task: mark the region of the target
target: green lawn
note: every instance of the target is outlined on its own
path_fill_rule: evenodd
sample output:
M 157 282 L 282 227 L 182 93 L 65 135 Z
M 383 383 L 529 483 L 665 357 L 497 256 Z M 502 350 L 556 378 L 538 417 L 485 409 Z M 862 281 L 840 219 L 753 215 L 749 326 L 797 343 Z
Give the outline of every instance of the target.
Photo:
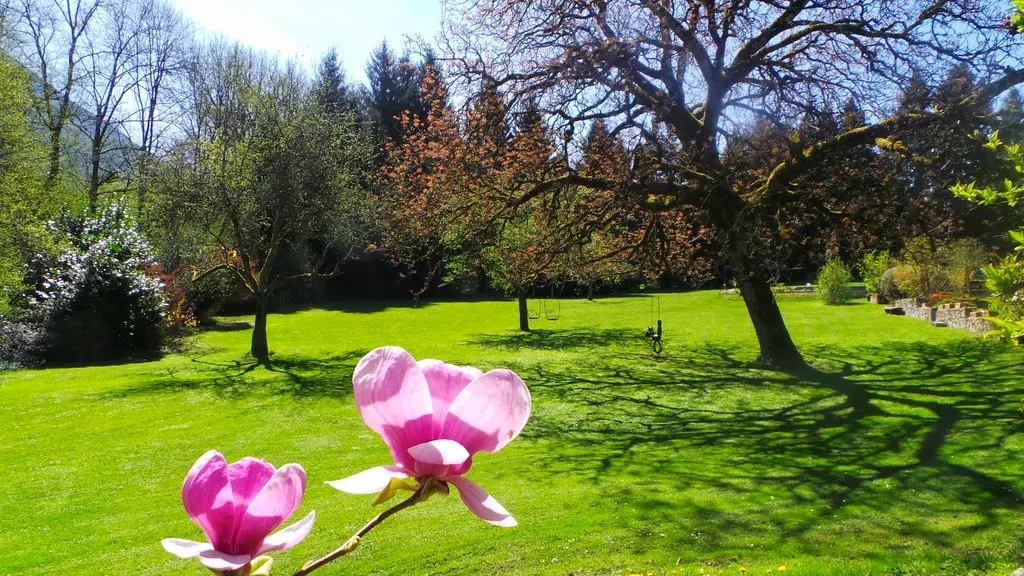
M 172 558 L 159 547 L 161 537 L 201 537 L 179 504 L 179 486 L 192 461 L 212 447 L 231 460 L 253 454 L 279 465 L 297 460 L 308 470 L 310 486 L 298 517 L 315 508 L 319 516 L 312 535 L 300 547 L 277 555 L 275 574 L 288 575 L 303 562 L 333 549 L 372 515 L 371 498 L 342 494 L 322 484 L 387 461 L 387 448 L 360 421 L 351 396 L 351 372 L 358 358 L 372 347 L 397 343 L 418 356 L 518 371 L 533 391 L 534 413 L 522 436 L 497 455 L 480 455 L 469 474 L 513 513 L 521 524 L 511 531 L 492 527 L 473 517 L 456 498 L 433 499 L 380 526 L 353 555 L 317 574 L 603 574 L 738 573 L 762 574 L 785 563 L 788 574 L 1010 574 L 1024 548 L 1024 418 L 1022 351 L 908 318 L 890 317 L 866 304 L 827 308 L 811 297 L 787 297 L 781 304 L 792 334 L 816 369 L 798 377 L 758 370 L 752 331 L 739 298 L 706 292 L 661 296 L 667 341 L 663 358 L 652 357 L 641 334 L 650 320 L 651 299 L 644 297 L 562 301 L 559 321 L 536 320 L 534 334 L 516 333 L 515 302 L 442 302 L 413 308 L 404 303 L 370 303 L 270 316 L 271 370 L 245 363 L 249 331 L 227 328 L 202 335 L 189 353 L 145 364 L 0 373 L 0 463 L 8 475 L 0 494 L 0 574 L 203 575 L 200 565 Z

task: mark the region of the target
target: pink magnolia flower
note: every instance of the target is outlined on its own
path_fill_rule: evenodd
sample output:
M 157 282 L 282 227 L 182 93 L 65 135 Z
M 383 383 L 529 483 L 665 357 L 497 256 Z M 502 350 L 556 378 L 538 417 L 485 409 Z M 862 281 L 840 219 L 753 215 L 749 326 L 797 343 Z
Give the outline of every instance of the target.
M 186 477 L 182 489 L 182 498 L 186 512 L 206 535 L 208 542 L 198 542 L 182 539 L 164 539 L 161 543 L 168 552 L 182 558 L 197 557 L 204 566 L 215 572 L 240 572 L 257 556 L 267 552 L 291 548 L 303 540 L 312 528 L 316 514 L 312 512 L 300 521 L 272 535 L 269 534 L 291 516 L 300 504 L 306 487 L 306 472 L 297 464 L 288 464 L 277 469 L 267 462 L 253 458 L 245 458 L 229 465 L 219 452 L 209 451 L 198 459 Z
M 436 360 L 416 360 L 400 347 L 383 347 L 369 352 L 357 365 L 353 377 L 355 399 L 363 419 L 369 428 L 381 435 L 391 452 L 395 465 L 377 467 L 328 484 L 342 491 L 355 494 L 380 493 L 391 485 L 392 480 L 435 478 L 455 486 L 467 507 L 480 518 L 494 525 L 510 527 L 518 524 L 505 508 L 479 486 L 462 476 L 471 468 L 473 454 L 480 452 L 496 452 L 518 436 L 530 416 L 531 397 L 526 385 L 514 372 L 502 368 L 485 373 L 475 368 L 455 366 Z

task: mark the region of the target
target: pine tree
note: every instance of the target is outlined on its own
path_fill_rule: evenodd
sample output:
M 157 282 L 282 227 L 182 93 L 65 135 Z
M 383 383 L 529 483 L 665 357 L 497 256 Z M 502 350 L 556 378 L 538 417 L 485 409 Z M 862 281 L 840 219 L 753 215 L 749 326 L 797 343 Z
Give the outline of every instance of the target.
M 866 125 L 866 116 L 861 108 L 857 104 L 855 100 L 851 98 L 844 105 L 840 120 L 840 128 L 845 131 L 860 127 Z
M 915 72 L 909 81 L 906 88 L 903 93 L 900 104 L 900 109 L 909 113 L 922 113 L 930 107 L 932 97 L 931 90 L 919 72 Z
M 1021 96 L 1020 92 L 1016 89 L 1012 89 L 1008 94 L 1003 103 L 998 115 L 997 126 L 1000 132 L 1000 136 L 1003 141 L 1009 143 L 1018 143 L 1024 140 L 1024 101 Z
M 397 143 L 401 142 L 401 121 L 400 117 L 403 110 L 398 65 L 398 61 L 385 40 L 380 45 L 372 54 L 366 69 L 368 81 L 368 100 L 372 121 L 376 124 L 381 138 Z
M 895 195 L 893 207 L 901 213 L 896 223 L 904 240 L 921 235 L 939 239 L 966 235 L 985 237 L 990 234 L 990 211 L 976 209 L 967 203 L 953 197 L 950 188 L 958 182 L 977 180 L 982 186 L 1002 181 L 1004 168 L 994 153 L 984 147 L 986 134 L 995 128 L 990 107 L 982 103 L 966 110 L 961 104 L 978 86 L 967 65 L 952 67 L 939 86 L 930 91 L 917 75 L 910 82 L 901 103 L 900 113 L 909 114 L 919 113 L 925 105 L 933 111 L 947 111 L 940 121 L 931 123 L 924 129 L 909 132 L 888 155 L 893 159 L 891 193 Z M 957 113 L 947 113 L 954 108 Z
M 317 102 L 330 114 L 336 114 L 355 110 L 356 102 L 347 83 L 345 73 L 338 61 L 336 49 L 331 48 L 324 56 L 320 63 L 317 79 L 313 89 L 313 95 Z
M 383 150 L 388 142 L 392 146 L 400 145 L 403 141 L 403 122 L 405 113 L 412 113 L 421 120 L 425 120 L 429 112 L 429 105 L 424 100 L 421 87 L 428 68 L 436 58 L 428 51 L 427 58 L 419 64 L 414 64 L 408 52 L 398 57 L 391 49 L 385 40 L 372 54 L 366 69 L 369 84 L 366 96 L 367 111 Z M 377 160 L 382 164 L 386 159 L 383 152 Z

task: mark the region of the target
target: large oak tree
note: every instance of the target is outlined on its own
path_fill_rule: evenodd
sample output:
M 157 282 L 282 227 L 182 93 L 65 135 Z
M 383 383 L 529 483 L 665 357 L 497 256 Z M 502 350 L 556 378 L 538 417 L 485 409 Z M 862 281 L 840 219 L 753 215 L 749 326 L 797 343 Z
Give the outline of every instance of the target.
M 785 325 L 758 254 L 758 222 L 804 196 L 799 178 L 837 153 L 922 129 L 960 107 L 991 99 L 1024 79 L 1020 38 L 1000 24 L 1010 11 L 1009 3 L 990 0 L 795 0 L 786 2 L 764 0 L 455 0 L 447 13 L 460 15 L 446 24 L 443 60 L 467 87 L 494 86 L 513 97 L 536 97 L 545 111 L 571 135 L 577 125 L 601 118 L 612 122 L 611 133 L 629 132 L 651 138 L 665 133 L 673 139 L 674 154 L 663 156 L 658 181 L 606 180 L 569 171 L 523 190 L 524 198 L 549 194 L 571 185 L 622 191 L 641 186 L 644 192 L 630 195 L 643 210 L 671 212 L 690 205 L 705 211 L 738 284 L 759 341 L 761 361 L 782 368 L 798 368 L 804 362 Z M 825 138 L 792 141 L 782 158 L 753 181 L 737 181 L 722 159 L 741 127 L 757 117 L 792 125 L 810 111 L 827 106 L 837 109 L 850 102 L 866 114 L 866 123 Z M 965 66 L 982 82 L 969 96 L 946 107 L 912 113 L 898 108 L 900 92 L 914 74 L 943 74 L 955 65 Z

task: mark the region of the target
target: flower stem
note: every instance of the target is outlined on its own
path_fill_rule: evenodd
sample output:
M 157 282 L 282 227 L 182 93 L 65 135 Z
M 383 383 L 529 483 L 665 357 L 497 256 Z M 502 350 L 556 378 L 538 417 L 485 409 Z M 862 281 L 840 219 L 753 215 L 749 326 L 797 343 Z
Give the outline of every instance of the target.
M 432 485 L 428 482 L 424 482 L 410 497 L 396 505 L 382 512 L 373 518 L 351 537 L 338 549 L 316 560 L 308 562 L 299 570 L 292 576 L 305 576 L 317 569 L 355 550 L 364 536 L 389 517 L 420 502 L 430 495 L 428 486 Z

